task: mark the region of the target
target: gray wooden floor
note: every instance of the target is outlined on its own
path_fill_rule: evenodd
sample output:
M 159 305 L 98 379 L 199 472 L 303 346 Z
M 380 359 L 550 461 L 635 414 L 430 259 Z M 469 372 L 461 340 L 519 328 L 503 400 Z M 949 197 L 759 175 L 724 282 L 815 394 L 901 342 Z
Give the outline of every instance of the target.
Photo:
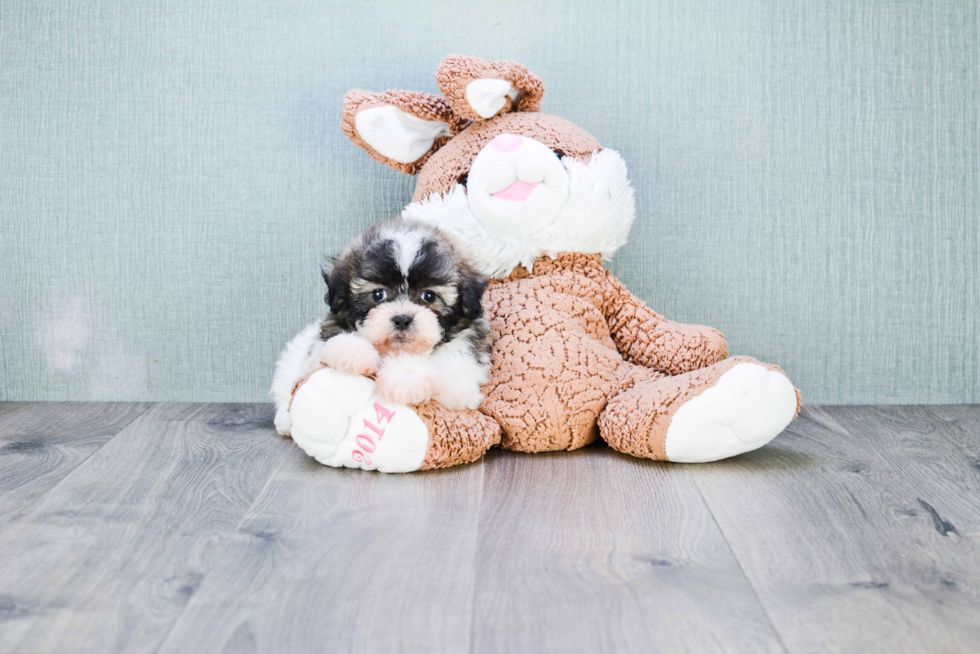
M 273 431 L 270 405 L 0 403 L 0 652 L 479 652 L 721 651 L 980 652 L 980 406 L 908 407 L 808 407 L 784 434 L 763 450 L 717 464 L 684 466 L 633 460 L 601 445 L 570 453 L 527 455 L 493 451 L 479 463 L 439 472 L 395 476 L 322 468 Z

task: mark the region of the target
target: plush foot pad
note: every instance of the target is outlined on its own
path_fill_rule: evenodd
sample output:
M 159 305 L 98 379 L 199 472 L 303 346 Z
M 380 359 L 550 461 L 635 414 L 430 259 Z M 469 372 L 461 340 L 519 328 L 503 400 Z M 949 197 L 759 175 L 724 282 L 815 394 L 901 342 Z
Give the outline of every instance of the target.
M 739 363 L 722 375 L 715 384 L 681 406 L 672 418 L 666 434 L 665 447 L 667 459 L 674 462 L 704 462 L 715 461 L 753 450 L 763 446 L 784 430 L 795 415 L 797 407 L 797 395 L 794 387 L 785 375 L 754 363 Z
M 296 392 L 290 409 L 291 436 L 298 446 L 322 464 L 334 467 L 347 467 L 386 472 L 407 472 L 419 469 L 426 455 L 429 437 L 427 427 L 415 412 L 407 406 L 384 401 L 375 392 L 375 382 L 368 378 L 325 368 L 314 373 Z

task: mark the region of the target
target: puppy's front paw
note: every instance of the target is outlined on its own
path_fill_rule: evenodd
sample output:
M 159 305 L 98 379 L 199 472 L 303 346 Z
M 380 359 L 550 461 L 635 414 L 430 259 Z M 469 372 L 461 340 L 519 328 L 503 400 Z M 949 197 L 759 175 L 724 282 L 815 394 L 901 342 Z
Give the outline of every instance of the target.
M 390 402 L 405 404 L 419 404 L 430 400 L 432 396 L 432 383 L 429 376 L 426 372 L 424 362 L 418 361 L 409 356 L 397 356 L 388 358 L 383 361 L 377 374 L 376 380 L 377 384 L 376 391 L 382 398 Z
M 478 409 L 483 399 L 483 394 L 478 386 L 468 386 L 460 384 L 456 387 L 439 388 L 434 394 L 434 398 L 447 408 L 451 410 L 458 411 L 469 409 Z
M 323 364 L 338 371 L 361 376 L 367 376 L 375 374 L 378 370 L 380 363 L 380 356 L 374 346 L 366 339 L 358 335 L 345 333 L 337 335 L 326 341 L 321 350 L 319 358 Z

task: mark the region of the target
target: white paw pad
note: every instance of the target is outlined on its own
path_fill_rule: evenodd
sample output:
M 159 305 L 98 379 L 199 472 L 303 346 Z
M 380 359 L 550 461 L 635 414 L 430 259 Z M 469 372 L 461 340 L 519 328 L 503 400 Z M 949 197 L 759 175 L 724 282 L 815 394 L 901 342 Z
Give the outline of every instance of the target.
M 720 377 L 716 384 L 680 407 L 673 417 L 667 431 L 665 445 L 667 459 L 674 462 L 703 462 L 716 461 L 756 449 L 764 445 L 781 433 L 793 418 L 797 405 L 796 391 L 786 376 L 758 364 L 739 363 Z
M 386 472 L 407 472 L 417 470 L 424 460 L 428 445 L 428 428 L 413 410 L 406 406 L 384 401 L 375 392 L 375 383 L 371 379 L 324 368 L 316 372 L 297 391 L 290 411 L 292 437 L 299 447 L 322 464 L 334 467 L 347 467 Z

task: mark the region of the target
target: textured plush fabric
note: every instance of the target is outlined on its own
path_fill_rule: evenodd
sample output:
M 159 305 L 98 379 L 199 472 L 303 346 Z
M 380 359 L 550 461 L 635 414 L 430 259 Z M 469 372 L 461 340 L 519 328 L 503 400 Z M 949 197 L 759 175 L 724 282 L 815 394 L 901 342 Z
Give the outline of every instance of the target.
M 638 381 L 655 379 L 707 366 L 727 356 L 724 338 L 714 329 L 670 322 L 653 312 L 604 269 L 598 256 L 566 252 L 554 259 L 542 257 L 530 272 L 520 267 L 508 278 L 492 281 L 483 298 L 492 325 L 493 365 L 481 410 L 494 417 L 503 428 L 503 448 L 531 452 L 580 448 L 598 437 L 598 420 L 610 399 Z
M 442 60 L 436 71 L 436 77 L 440 90 L 451 105 L 455 114 L 465 119 L 476 120 L 480 118 L 467 102 L 465 93 L 467 84 L 477 79 L 490 78 L 508 80 L 520 93 L 515 104 L 508 97 L 501 111 L 505 113 L 512 110 L 523 112 L 540 112 L 544 88 L 542 80 L 531 72 L 523 65 L 509 61 L 492 62 L 470 56 L 452 55 Z
M 369 225 L 403 209 L 417 180 L 373 161 L 338 130 L 346 90 L 408 89 L 439 94 L 433 71 L 448 52 L 519 61 L 546 81 L 542 111 L 568 119 L 623 156 L 636 192 L 637 217 L 629 242 L 608 266 L 632 292 L 671 319 L 717 327 L 733 352 L 780 364 L 811 403 L 980 403 L 980 38 L 977 2 L 851 0 L 846 2 L 625 0 L 617 1 L 444 3 L 192 0 L 86 3 L 3 0 L 0 14 L 0 398 L 15 400 L 97 400 L 266 401 L 271 372 L 283 343 L 325 310 L 318 265 Z
M 671 418 L 683 404 L 716 383 L 721 376 L 740 363 L 760 363 L 750 357 L 739 356 L 726 359 L 705 367 L 668 378 L 658 377 L 637 380 L 632 386 L 614 397 L 600 417 L 599 424 L 604 440 L 615 449 L 634 456 L 666 461 L 665 440 Z M 760 364 L 771 370 L 782 372 L 778 367 L 771 364 Z M 800 396 L 797 390 L 797 415 L 800 407 Z
M 405 112 L 427 121 L 441 121 L 448 124 L 451 132 L 455 135 L 460 129 L 460 121 L 451 110 L 449 104 L 444 98 L 426 93 L 403 91 L 390 91 L 382 93 L 372 93 L 360 90 L 351 90 L 344 97 L 341 128 L 355 144 L 364 149 L 374 159 L 404 173 L 414 175 L 434 152 L 450 139 L 447 137 L 437 138 L 428 154 L 410 163 L 401 163 L 384 156 L 364 141 L 355 129 L 355 119 L 358 112 L 385 105 L 391 105 Z
M 608 274 L 606 281 L 608 302 L 606 311 L 615 343 L 626 359 L 638 365 L 655 369 L 670 375 L 676 375 L 695 370 L 725 358 L 729 351 L 723 335 L 713 328 L 681 324 L 664 319 L 632 295 L 620 281 Z
M 430 438 L 427 453 L 419 470 L 442 468 L 474 461 L 480 457 L 491 447 L 500 444 L 500 426 L 490 417 L 478 411 L 451 412 L 435 401 L 412 407 L 429 429 Z

